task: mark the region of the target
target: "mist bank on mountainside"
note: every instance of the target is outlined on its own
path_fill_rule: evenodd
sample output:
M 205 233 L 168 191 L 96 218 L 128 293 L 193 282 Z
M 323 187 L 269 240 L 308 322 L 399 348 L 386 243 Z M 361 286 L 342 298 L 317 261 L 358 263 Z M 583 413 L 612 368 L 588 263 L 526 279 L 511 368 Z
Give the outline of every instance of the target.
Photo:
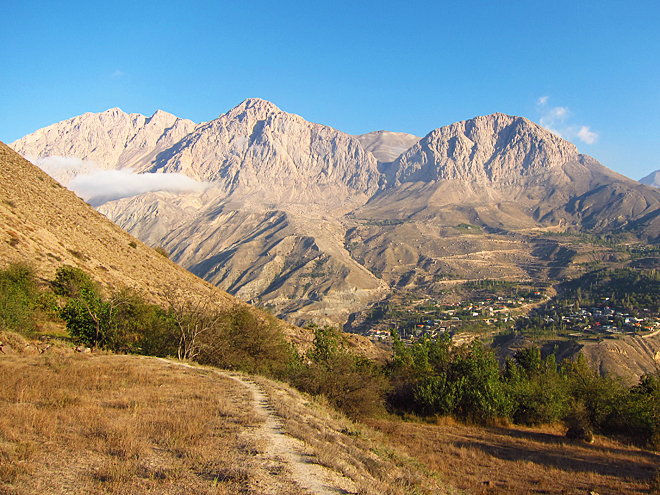
M 250 99 L 213 121 L 195 127 L 172 146 L 147 153 L 134 168 L 148 174 L 181 173 L 205 183 L 204 191 L 180 192 L 155 191 L 106 202 L 98 209 L 150 245 L 166 247 L 175 262 L 239 297 L 271 308 L 278 314 L 294 322 L 344 323 L 350 314 L 386 296 L 396 286 L 438 287 L 438 282 L 447 278 L 544 277 L 557 270 L 557 257 L 539 248 L 538 232 L 630 232 L 642 239 L 655 240 L 660 233 L 660 193 L 611 171 L 576 150 L 574 146 L 524 118 L 495 114 L 436 129 L 423 138 L 384 131 L 354 137 L 284 112 L 264 100 Z M 71 150 L 79 160 L 93 159 L 92 153 L 72 145 L 78 140 L 70 121 L 60 124 L 62 138 L 51 132 L 27 136 L 12 145 L 26 155 L 42 156 L 52 150 Z M 102 135 L 104 114 L 86 114 L 87 127 Z M 122 132 L 105 132 L 115 150 L 131 145 Z

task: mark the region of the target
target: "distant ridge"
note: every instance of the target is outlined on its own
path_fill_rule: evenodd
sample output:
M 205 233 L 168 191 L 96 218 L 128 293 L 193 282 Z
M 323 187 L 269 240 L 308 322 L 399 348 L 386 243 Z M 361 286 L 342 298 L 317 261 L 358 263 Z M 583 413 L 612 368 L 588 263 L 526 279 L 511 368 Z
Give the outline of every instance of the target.
M 653 172 L 645 177 L 639 180 L 640 183 L 656 188 L 660 188 L 660 170 L 658 170 Z
M 143 174 L 183 174 L 206 185 L 202 189 L 179 192 L 153 189 L 100 204 L 98 210 L 152 246 L 164 246 L 181 266 L 244 300 L 268 307 L 293 323 L 346 323 L 350 315 L 402 287 L 431 287 L 446 276 L 463 278 L 547 276 L 549 263 L 557 263 L 545 249 L 536 249 L 534 236 L 543 231 L 629 234 L 653 242 L 660 240 L 660 192 L 611 171 L 563 139 L 527 119 L 498 113 L 474 118 L 433 130 L 423 137 L 385 131 L 352 136 L 283 111 L 266 100 L 250 98 L 208 123 L 194 124 L 159 111 L 149 118 L 112 109 L 100 114 L 86 114 L 39 131 L 12 144 L 22 155 L 44 159 L 61 157 L 93 162 L 103 168 L 130 168 Z M 83 167 L 70 173 L 90 173 Z

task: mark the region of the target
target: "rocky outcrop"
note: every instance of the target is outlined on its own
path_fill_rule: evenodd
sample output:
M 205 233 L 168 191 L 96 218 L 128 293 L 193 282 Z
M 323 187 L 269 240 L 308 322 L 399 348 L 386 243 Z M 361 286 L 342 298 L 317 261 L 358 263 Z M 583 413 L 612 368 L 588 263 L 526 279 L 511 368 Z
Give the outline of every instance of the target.
M 139 170 L 146 164 L 150 163 L 158 153 L 169 148 L 194 129 L 195 125 L 192 121 L 178 118 L 166 112 L 158 110 L 149 118 L 139 114 L 126 114 L 117 107 L 101 113 L 87 113 L 39 130 L 9 145 L 17 152 L 33 161 L 39 158 L 54 157 L 76 158 L 90 162 L 102 169 L 114 169 L 131 168 Z
M 522 176 L 531 176 L 557 167 L 578 157 L 578 152 L 575 146 L 526 119 L 497 113 L 460 122 L 434 130 L 396 160 L 387 172 L 389 185 L 394 186 L 406 182 L 427 182 L 456 179 L 466 182 L 485 182 L 512 181 Z

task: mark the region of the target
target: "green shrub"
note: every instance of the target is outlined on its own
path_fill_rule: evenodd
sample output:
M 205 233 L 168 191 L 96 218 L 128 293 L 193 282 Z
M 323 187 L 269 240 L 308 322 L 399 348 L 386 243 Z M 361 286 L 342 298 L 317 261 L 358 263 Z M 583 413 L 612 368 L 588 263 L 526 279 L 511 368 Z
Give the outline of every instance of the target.
M 40 292 L 37 285 L 37 280 L 33 268 L 27 264 L 19 263 L 10 265 L 0 272 L 0 328 L 28 335 L 36 330 L 36 325 L 40 315 Z
M 344 345 L 340 331 L 328 326 L 321 328 L 314 326 L 315 336 L 314 345 L 296 365 L 289 368 L 289 381 L 297 388 L 313 395 L 323 395 L 332 405 L 352 418 L 357 418 L 374 415 L 382 411 L 384 407 L 383 400 L 387 386 L 387 381 L 379 366 L 365 358 L 352 354 Z
M 455 349 L 448 336 L 433 340 L 425 338 L 409 347 L 404 346 L 394 334 L 394 356 L 392 366 L 392 377 L 395 383 L 395 394 L 390 396 L 390 405 L 402 407 L 407 388 L 412 391 L 413 403 L 406 406 L 426 415 L 452 415 L 480 422 L 489 421 L 497 417 L 508 417 L 513 409 L 513 405 L 507 389 L 500 376 L 498 363 L 491 352 L 485 349 L 478 339 L 472 343 Z
M 200 363 L 231 369 L 236 369 L 252 373 L 259 373 L 280 378 L 284 377 L 285 373 L 290 362 L 294 357 L 294 351 L 291 345 L 286 342 L 278 320 L 270 315 L 257 316 L 252 309 L 243 305 L 237 305 L 225 312 L 212 314 L 208 331 L 200 336 L 200 350 L 198 359 Z
M 624 431 L 639 438 L 651 449 L 660 450 L 660 376 L 656 373 L 642 376 L 638 384 L 630 388 L 625 395 L 616 414 L 605 423 L 605 428 L 615 431 Z
M 545 359 L 541 359 L 540 349 L 533 347 L 519 351 L 514 356 L 514 361 L 507 360 L 505 370 L 506 381 L 514 406 L 512 418 L 516 423 L 529 425 L 548 424 L 560 421 L 566 414 L 569 400 L 567 379 L 559 372 L 553 353 Z
M 112 339 L 111 332 L 115 309 L 111 303 L 103 300 L 98 294 L 90 290 L 83 289 L 77 297 L 70 299 L 60 312 L 60 316 L 66 323 L 69 333 L 73 339 L 79 343 L 93 347 L 105 347 Z
M 80 296 L 83 291 L 88 291 L 98 293 L 99 289 L 98 284 L 94 282 L 90 275 L 79 268 L 67 265 L 65 265 L 57 269 L 55 278 L 51 283 L 52 291 L 57 295 L 72 298 Z

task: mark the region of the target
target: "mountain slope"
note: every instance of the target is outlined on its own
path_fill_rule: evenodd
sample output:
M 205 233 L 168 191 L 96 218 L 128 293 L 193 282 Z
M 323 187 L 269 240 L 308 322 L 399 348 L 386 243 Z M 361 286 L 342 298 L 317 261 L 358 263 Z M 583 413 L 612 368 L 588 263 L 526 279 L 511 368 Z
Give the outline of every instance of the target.
M 249 99 L 211 122 L 196 125 L 168 148 L 160 137 L 158 150 L 136 155 L 134 164 L 129 162 L 128 144 L 100 152 L 73 138 L 71 120 L 16 142 L 13 146 L 35 156 L 71 151 L 78 160 L 93 160 L 95 156 L 117 156 L 113 167 L 129 166 L 141 172 L 156 174 L 181 173 L 206 183 L 203 190 L 179 193 L 153 191 L 104 203 L 98 210 L 152 246 L 164 246 L 181 266 L 245 300 L 270 307 L 293 322 L 342 323 L 354 312 L 390 294 L 394 287 L 440 288 L 437 282 L 449 276 L 462 278 L 547 276 L 549 267 L 559 263 L 536 234 L 541 231 L 631 232 L 643 239 L 656 240 L 660 234 L 660 193 L 613 172 L 586 155 L 579 154 L 575 146 L 526 119 L 499 114 L 478 117 L 434 130 L 422 138 L 384 131 L 354 137 L 285 112 L 265 100 Z M 92 129 L 103 120 L 113 123 L 104 135 L 123 136 L 137 134 L 133 127 L 119 132 L 117 124 L 127 118 L 112 112 L 81 115 L 79 127 Z M 190 129 L 178 121 L 171 128 Z
M 388 186 L 357 211 L 355 215 L 370 218 L 422 219 L 441 225 L 456 225 L 462 222 L 500 229 L 517 230 L 558 224 L 575 229 L 603 231 L 627 228 L 638 230 L 643 237 L 656 238 L 656 227 L 642 228 L 633 222 L 657 215 L 660 204 L 660 194 L 604 167 L 592 158 L 578 153 L 575 146 L 524 118 L 494 114 L 457 123 L 434 130 L 384 169 Z
M 2 241 L 0 245 L 0 257 L 5 263 L 22 261 L 33 263 L 40 276 L 51 280 L 56 269 L 64 264 L 78 266 L 109 287 L 129 286 L 145 291 L 147 297 L 156 302 L 162 302 L 165 291 L 174 284 L 190 294 L 212 293 L 220 307 L 236 302 L 233 297 L 203 281 L 135 239 L 29 162 L 0 142 L 0 223 L 2 227 Z
M 87 113 L 39 130 L 11 144 L 12 148 L 20 154 L 33 160 L 49 157 L 73 157 L 92 162 L 101 169 L 120 169 L 128 167 L 138 169 L 149 162 L 160 152 L 172 146 L 195 128 L 195 124 L 188 120 L 179 118 L 158 109 L 150 118 L 137 114 L 126 114 L 117 107 L 98 114 Z
M 211 300 L 220 310 L 242 302 L 232 296 L 197 277 L 137 240 L 4 144 L 0 142 L 0 258 L 3 264 L 22 262 L 30 263 L 42 279 L 52 280 L 57 269 L 66 264 L 81 268 L 108 288 L 130 287 L 136 289 L 152 302 L 166 304 L 168 292 L 174 289 L 193 300 Z M 286 326 L 285 330 L 295 342 L 309 342 L 311 337 L 300 329 Z
M 656 188 L 660 188 L 660 170 L 657 170 L 643 178 L 639 180 L 640 183 Z

